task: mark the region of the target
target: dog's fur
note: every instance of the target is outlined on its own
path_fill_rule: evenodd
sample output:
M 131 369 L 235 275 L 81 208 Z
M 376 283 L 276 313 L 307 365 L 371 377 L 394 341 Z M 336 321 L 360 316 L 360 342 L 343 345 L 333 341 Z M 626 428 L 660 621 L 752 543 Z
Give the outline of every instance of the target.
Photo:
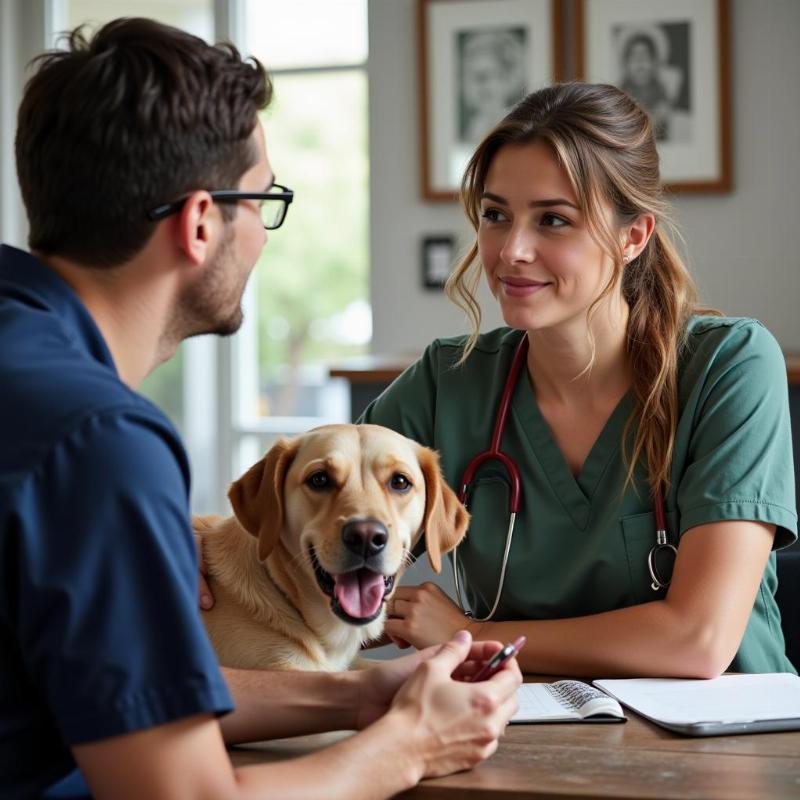
M 349 668 L 364 643 L 378 638 L 384 629 L 385 603 L 410 558 L 410 550 L 424 532 L 429 563 L 439 573 L 443 554 L 455 548 L 465 534 L 469 516 L 442 478 L 436 453 L 390 430 L 374 425 L 329 425 L 292 439 L 280 439 L 259 462 L 231 486 L 229 494 L 235 517 L 195 517 L 194 526 L 201 539 L 208 580 L 215 598 L 215 606 L 203 616 L 211 639 L 223 666 L 258 669 L 338 670 Z

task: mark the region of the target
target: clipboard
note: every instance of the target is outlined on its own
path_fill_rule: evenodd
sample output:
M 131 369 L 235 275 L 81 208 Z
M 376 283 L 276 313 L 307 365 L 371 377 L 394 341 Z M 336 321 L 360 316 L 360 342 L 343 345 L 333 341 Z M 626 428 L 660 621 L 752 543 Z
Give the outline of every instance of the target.
M 689 736 L 711 736 L 800 730 L 800 677 L 789 673 L 767 673 L 763 674 L 728 674 L 709 680 L 677 679 L 603 679 L 592 681 L 595 686 L 616 699 L 623 705 L 661 727 Z

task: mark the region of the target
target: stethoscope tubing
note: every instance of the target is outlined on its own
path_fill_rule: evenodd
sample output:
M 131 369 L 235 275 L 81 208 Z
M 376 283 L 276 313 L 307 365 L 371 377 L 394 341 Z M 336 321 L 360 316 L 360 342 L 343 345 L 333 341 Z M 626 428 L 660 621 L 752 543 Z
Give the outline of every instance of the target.
M 510 517 L 496 594 L 488 616 L 476 619 L 471 610 L 466 607 L 462 598 L 458 572 L 457 546 L 453 551 L 452 561 L 457 602 L 463 613 L 479 622 L 489 621 L 496 613 L 504 585 L 516 518 L 521 504 L 522 493 L 520 472 L 512 458 L 501 450 L 501 442 L 513 394 L 521 368 L 525 362 L 528 350 L 528 336 L 524 333 L 517 347 L 504 385 L 496 415 L 489 449 L 478 454 L 469 461 L 463 475 L 459 490 L 459 499 L 467 508 L 469 501 L 469 489 L 479 468 L 487 462 L 494 461 L 501 463 L 505 468 L 510 481 L 509 513 Z M 664 580 L 658 570 L 657 559 L 659 553 L 666 549 L 676 556 L 677 548 L 668 542 L 665 509 L 662 489 L 658 484 L 653 493 L 653 508 L 656 525 L 656 542 L 648 552 L 647 562 L 653 592 L 668 587 L 671 579 Z

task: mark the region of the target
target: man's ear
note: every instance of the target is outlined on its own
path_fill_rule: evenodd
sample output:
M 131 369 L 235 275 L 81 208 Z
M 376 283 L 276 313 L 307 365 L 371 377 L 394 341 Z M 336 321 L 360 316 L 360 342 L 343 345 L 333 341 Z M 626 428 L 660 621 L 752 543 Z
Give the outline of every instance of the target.
M 424 475 L 426 490 L 426 503 L 423 524 L 427 553 L 431 566 L 436 573 L 441 573 L 442 555 L 454 549 L 461 541 L 466 533 L 470 517 L 456 495 L 445 482 L 441 473 L 438 454 L 429 448 L 419 446 L 418 459 Z
M 268 557 L 278 542 L 283 523 L 284 506 L 283 493 L 286 473 L 293 460 L 298 448 L 297 440 L 279 439 L 261 460 L 254 465 L 240 478 L 232 483 L 228 495 L 236 517 L 244 529 L 259 540 L 259 557 L 262 561 Z
M 203 265 L 216 246 L 213 239 L 221 234 L 222 220 L 208 191 L 199 190 L 190 194 L 184 203 L 177 218 L 177 226 L 178 246 L 182 253 L 192 264 Z

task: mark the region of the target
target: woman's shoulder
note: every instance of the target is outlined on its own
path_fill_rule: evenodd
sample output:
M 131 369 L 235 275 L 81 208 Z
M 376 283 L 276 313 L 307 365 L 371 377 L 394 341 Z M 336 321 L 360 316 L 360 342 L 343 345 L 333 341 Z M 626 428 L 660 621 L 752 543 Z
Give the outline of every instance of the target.
M 467 361 L 480 360 L 484 357 L 494 357 L 506 351 L 513 352 L 520 340 L 522 332 L 508 327 L 499 327 L 487 332 L 479 334 Z M 449 359 L 454 358 L 459 359 L 468 341 L 468 335 L 460 335 L 435 339 L 428 348 L 428 351 L 440 353 Z
M 766 368 L 785 372 L 785 361 L 780 346 L 775 338 L 762 322 L 754 318 L 705 315 L 694 315 L 688 322 L 681 362 L 683 375 L 702 373 L 720 369 L 726 370 L 738 364 L 749 364 L 752 370 L 758 362 Z
M 751 328 L 761 328 L 766 329 L 762 322 L 756 318 L 746 317 L 734 317 L 715 314 L 695 314 L 690 317 L 687 326 L 687 333 L 691 336 L 700 336 L 715 332 L 722 333 Z
M 756 318 L 746 317 L 733 317 L 717 315 L 706 315 L 699 314 L 691 316 L 687 325 L 687 344 L 691 345 L 693 340 L 696 344 L 705 340 L 721 343 L 733 340 L 755 344 L 777 344 L 773 336 L 762 322 Z

